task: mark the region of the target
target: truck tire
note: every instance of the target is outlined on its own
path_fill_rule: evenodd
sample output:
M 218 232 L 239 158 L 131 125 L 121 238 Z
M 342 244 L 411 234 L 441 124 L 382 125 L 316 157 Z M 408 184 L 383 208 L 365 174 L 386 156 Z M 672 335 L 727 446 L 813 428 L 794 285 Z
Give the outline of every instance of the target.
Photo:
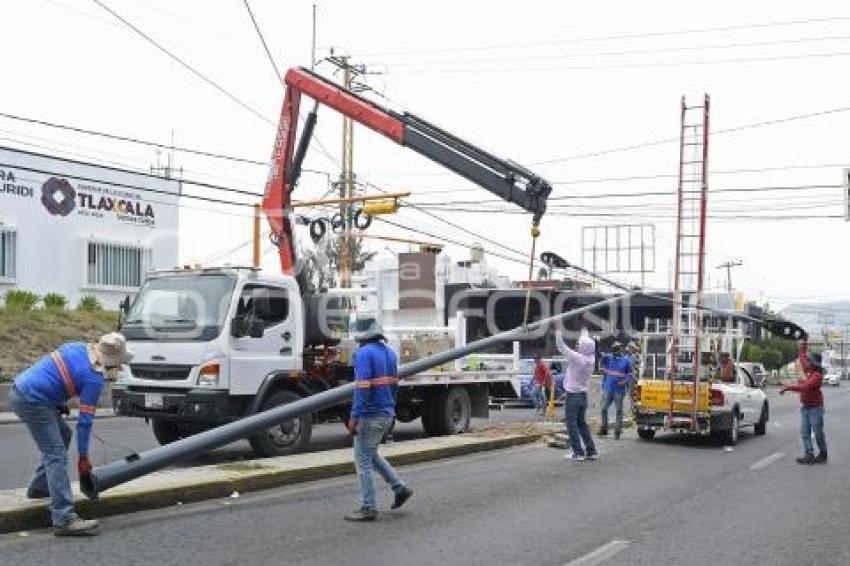
M 162 445 L 170 444 L 184 437 L 176 422 L 170 421 L 155 419 L 152 422 L 152 431 L 157 441 Z
M 639 428 L 637 432 L 640 439 L 645 440 L 651 440 L 654 438 L 656 431 L 653 429 L 645 429 Z
M 767 423 L 769 419 L 769 406 L 767 402 L 765 402 L 762 409 L 760 418 L 759 422 L 755 424 L 754 429 L 755 435 L 761 436 L 766 434 L 767 427 Z
M 732 413 L 730 429 L 723 431 L 722 440 L 726 446 L 734 446 L 738 443 L 740 418 L 736 408 Z
M 294 419 L 288 420 L 280 424 L 250 438 L 251 447 L 257 456 L 264 457 L 272 457 L 289 455 L 303 450 L 309 443 L 312 431 L 312 414 L 306 414 Z M 299 400 L 301 396 L 294 392 L 286 390 L 278 390 L 267 397 L 262 404 L 261 409 L 263 411 Z
M 471 402 L 469 394 L 464 387 L 452 387 L 438 397 L 434 407 L 434 419 L 439 435 L 449 435 L 458 434 L 468 430 L 471 419 Z

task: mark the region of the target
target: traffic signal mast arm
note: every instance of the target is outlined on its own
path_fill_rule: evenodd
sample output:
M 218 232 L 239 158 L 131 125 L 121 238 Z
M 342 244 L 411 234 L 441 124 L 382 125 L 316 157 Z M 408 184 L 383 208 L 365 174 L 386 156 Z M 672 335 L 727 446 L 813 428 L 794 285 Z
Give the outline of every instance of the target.
M 547 198 L 553 188 L 548 182 L 520 165 L 497 157 L 409 113 L 400 114 L 380 106 L 304 68 L 292 68 L 285 74 L 286 91 L 272 157 L 272 163 L 263 201 L 263 208 L 269 221 L 273 238 L 279 249 L 282 272 L 293 275 L 295 260 L 294 235 L 288 211 L 291 207 L 291 194 L 299 179 L 301 168 L 317 118 L 317 105 L 323 104 L 436 162 L 509 202 L 516 204 L 533 215 L 533 222 L 536 227 L 545 211 Z M 302 93 L 317 103 L 306 119 L 301 138 L 296 145 L 300 102 Z

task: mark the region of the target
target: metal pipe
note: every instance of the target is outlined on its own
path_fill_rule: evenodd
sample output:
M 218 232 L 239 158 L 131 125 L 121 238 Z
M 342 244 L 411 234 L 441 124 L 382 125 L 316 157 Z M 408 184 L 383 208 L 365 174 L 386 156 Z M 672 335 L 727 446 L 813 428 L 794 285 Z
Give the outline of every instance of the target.
M 350 383 L 239 420 L 118 461 L 95 468 L 91 473 L 80 478 L 80 486 L 83 493 L 91 499 L 96 499 L 100 493 L 110 488 L 176 463 L 207 453 L 211 450 L 250 436 L 290 419 L 338 404 L 351 397 L 355 384 Z M 633 295 L 629 294 L 601 301 L 557 315 L 485 338 L 457 348 L 438 353 L 399 367 L 399 378 L 408 377 L 495 345 L 524 338 L 531 332 L 558 322 L 577 317 L 587 312 L 615 304 L 628 299 Z

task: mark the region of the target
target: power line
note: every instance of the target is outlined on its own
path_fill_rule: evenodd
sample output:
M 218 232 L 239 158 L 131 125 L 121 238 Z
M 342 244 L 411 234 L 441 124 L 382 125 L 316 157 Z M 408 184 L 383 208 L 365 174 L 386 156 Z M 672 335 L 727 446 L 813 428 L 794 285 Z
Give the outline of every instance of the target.
M 779 191 L 806 191 L 843 188 L 842 184 L 812 184 L 811 185 L 779 186 L 747 187 L 737 187 L 721 189 L 709 189 L 709 194 L 730 193 L 768 192 Z M 573 200 L 648 197 L 655 196 L 671 196 L 677 194 L 676 189 L 667 191 L 636 191 L 613 193 L 599 193 L 579 195 L 565 195 L 549 197 L 548 202 L 556 201 Z M 477 199 L 473 200 L 445 200 L 429 202 L 414 202 L 419 206 L 436 206 L 477 205 L 481 204 L 502 203 L 501 199 Z
M 79 133 L 143 145 L 207 157 L 269 167 L 269 162 L 240 157 L 182 146 L 178 146 L 149 141 L 142 139 L 72 126 L 6 113 L 0 112 L 0 116 L 9 119 Z
M 501 67 L 479 68 L 436 69 L 432 70 L 424 69 L 397 72 L 393 74 L 421 74 L 442 75 L 503 73 L 544 72 L 549 73 L 559 71 L 596 71 L 614 69 L 632 69 L 705 65 L 730 64 L 795 60 L 842 57 L 850 55 L 850 51 L 830 51 L 832 52 L 752 57 L 743 57 L 720 59 L 688 60 L 649 62 L 630 62 L 603 64 L 573 65 L 569 66 L 531 67 L 526 66 L 510 68 Z
M 536 61 L 604 57 L 614 57 L 634 55 L 644 55 L 675 52 L 746 48 L 794 44 L 840 41 L 850 39 L 850 35 L 834 35 L 828 36 L 802 37 L 783 39 L 749 42 L 675 46 L 644 49 L 632 49 L 616 51 L 573 53 L 565 53 L 545 55 L 531 55 L 516 57 L 511 57 L 464 59 L 456 57 L 412 62 L 402 64 L 404 68 L 419 68 L 437 65 L 456 65 L 474 63 L 497 63 L 503 66 L 506 61 L 522 61 L 532 59 Z M 391 66 L 396 67 L 398 63 Z
M 264 49 L 280 83 L 284 84 L 283 76 L 280 72 L 267 44 L 256 19 L 247 0 L 244 0 L 244 4 Z
M 843 112 L 850 111 L 850 106 L 840 107 L 763 121 L 712 131 L 711 134 L 715 135 L 734 132 L 766 126 L 806 119 Z M 679 141 L 679 137 L 672 137 L 646 142 L 618 147 L 570 156 L 534 162 L 529 163 L 532 165 L 541 165 L 593 157 L 618 152 L 627 151 Z
M 426 53 L 437 53 L 471 51 L 488 51 L 496 49 L 523 49 L 531 47 L 597 42 L 638 39 L 683 35 L 752 29 L 762 29 L 766 28 L 843 21 L 850 20 L 848 16 L 832 16 L 828 17 L 753 23 L 749 24 L 736 24 L 728 26 L 720 26 L 640 33 L 631 33 L 583 38 L 573 38 L 544 41 L 503 44 L 495 44 L 463 47 L 380 52 L 368 53 L 364 55 L 387 57 L 393 55 L 408 55 Z
M 274 126 L 274 122 L 270 120 L 261 113 L 237 97 L 219 84 L 196 69 L 181 58 L 177 56 L 119 14 L 100 0 L 92 0 L 99 6 L 112 15 L 126 26 L 190 72 L 214 88 L 222 94 L 263 121 Z

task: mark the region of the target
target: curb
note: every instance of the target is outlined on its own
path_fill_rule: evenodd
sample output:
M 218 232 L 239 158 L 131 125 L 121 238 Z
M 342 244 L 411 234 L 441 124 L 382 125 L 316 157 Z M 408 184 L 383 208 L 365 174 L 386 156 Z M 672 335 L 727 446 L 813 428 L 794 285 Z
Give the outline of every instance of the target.
M 354 468 L 349 449 L 342 449 L 338 454 L 331 454 L 329 459 L 336 461 L 309 463 L 330 453 L 304 453 L 307 464 L 300 467 L 276 467 L 263 463 L 269 460 L 256 460 L 161 472 L 148 486 L 129 487 L 121 491 L 107 492 L 97 501 L 88 500 L 78 494 L 75 498 L 75 509 L 87 518 L 100 518 L 124 513 L 168 507 L 180 504 L 227 497 L 235 491 L 242 493 L 256 491 L 316 480 L 354 474 Z M 383 454 L 394 465 L 401 466 L 511 447 L 534 442 L 544 435 L 539 432 L 528 432 L 523 434 L 510 434 L 495 438 L 469 439 L 475 434 L 441 438 L 460 438 L 457 442 L 445 441 L 440 445 L 439 439 L 428 439 L 398 444 L 398 454 Z M 49 514 L 45 500 L 33 501 L 25 499 L 23 488 L 5 494 L 16 499 L 15 503 L 0 509 L 0 534 L 49 526 Z M 422 441 L 424 446 L 404 451 L 404 445 Z M 198 481 L 197 475 L 207 473 L 212 477 Z M 174 478 L 182 474 L 183 478 Z

